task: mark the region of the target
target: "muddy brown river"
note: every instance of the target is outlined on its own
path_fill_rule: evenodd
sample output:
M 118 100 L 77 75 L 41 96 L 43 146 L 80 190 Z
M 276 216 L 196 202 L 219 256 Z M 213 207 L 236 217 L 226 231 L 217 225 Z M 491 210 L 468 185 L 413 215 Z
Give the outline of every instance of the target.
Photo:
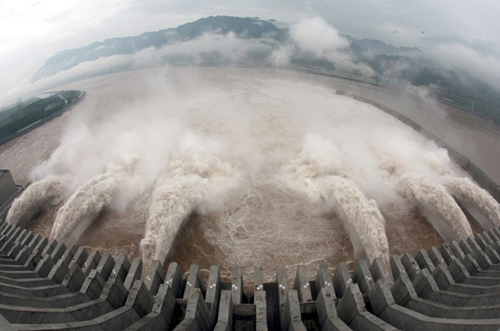
M 444 243 L 443 235 L 426 218 L 423 206 L 425 198 L 412 200 L 402 186 L 405 178 L 421 178 L 440 185 L 446 176 L 461 178 L 466 175 L 436 145 L 380 110 L 346 96 L 336 94 L 336 90 L 356 94 L 391 107 L 418 123 L 476 163 L 496 182 L 500 182 L 500 129 L 493 123 L 413 94 L 408 94 L 334 78 L 287 71 L 231 68 L 167 68 L 106 75 L 74 83 L 64 87 L 86 91 L 86 97 L 70 111 L 21 137 L 0 147 L 0 168 L 10 169 L 17 184 L 31 180 L 42 181 L 50 176 L 58 176 L 65 186 L 57 201 L 46 203 L 29 224 L 29 228 L 46 236 L 59 234 L 52 228 L 57 221 L 61 228 L 92 222 L 72 243 L 131 258 L 141 256 L 141 241 L 148 254 L 156 259 L 179 262 L 182 270 L 187 271 L 191 263 L 197 263 L 205 270 L 212 264 L 220 265 L 223 275 L 229 275 L 233 266 L 242 266 L 245 280 L 252 281 L 253 266 L 262 266 L 270 281 L 279 265 L 286 265 L 292 279 L 298 264 L 307 265 L 312 278 L 321 262 L 329 262 L 331 266 L 365 256 L 359 247 L 368 245 L 381 254 L 401 254 Z M 479 231 L 479 226 L 465 210 L 470 226 L 463 231 Z M 342 185 L 347 188 L 344 195 L 336 194 Z M 367 224 L 368 230 L 356 228 L 360 223 Z M 345 199 L 348 190 L 352 199 Z

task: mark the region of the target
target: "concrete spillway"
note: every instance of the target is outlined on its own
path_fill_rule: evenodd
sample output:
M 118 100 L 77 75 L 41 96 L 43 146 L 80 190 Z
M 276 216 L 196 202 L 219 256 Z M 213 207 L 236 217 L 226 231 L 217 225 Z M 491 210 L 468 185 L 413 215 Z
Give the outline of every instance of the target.
M 275 282 L 263 283 L 263 269 L 254 268 L 254 284 L 252 293 L 243 293 L 242 269 L 234 268 L 230 279 L 223 279 L 218 266 L 212 266 L 208 272 L 208 281 L 204 282 L 199 265 L 192 264 L 187 277 L 183 275 L 177 263 L 171 263 L 166 272 L 157 260 L 144 279 L 140 279 L 143 261 L 139 258 L 130 261 L 122 255 L 115 260 L 108 254 L 101 255 L 96 251 L 89 251 L 42 237 L 19 227 L 3 222 L 0 226 L 0 325 L 3 330 L 50 330 L 73 329 L 114 330 L 163 330 L 167 329 L 220 330 L 238 329 L 259 330 L 274 329 L 325 330 L 420 329 L 428 330 L 439 329 L 497 330 L 500 326 L 500 295 L 498 288 L 500 281 L 500 229 L 496 228 L 467 239 L 420 251 L 416 256 L 405 254 L 402 258 L 394 256 L 390 259 L 390 270 L 377 258 L 370 265 L 364 260 L 358 261 L 353 271 L 349 270 L 346 263 L 341 263 L 332 271 L 327 264 L 321 265 L 315 279 L 308 280 L 304 266 L 298 266 L 293 284 L 287 279 L 285 267 L 278 268 Z

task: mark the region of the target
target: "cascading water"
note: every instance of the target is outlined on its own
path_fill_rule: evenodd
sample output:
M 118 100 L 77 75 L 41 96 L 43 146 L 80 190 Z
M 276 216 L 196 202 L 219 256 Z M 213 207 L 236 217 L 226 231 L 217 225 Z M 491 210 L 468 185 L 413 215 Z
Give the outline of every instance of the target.
M 68 244 L 74 244 L 80 236 L 91 224 L 97 217 L 104 207 L 110 204 L 114 197 L 117 191 L 118 180 L 116 175 L 112 173 L 107 173 L 96 176 L 76 190 L 59 210 L 49 237 Z
M 105 173 L 96 176 L 81 186 L 73 193 L 59 210 L 55 220 L 49 237 L 68 244 L 75 244 L 78 239 L 81 235 L 92 223 L 106 206 L 110 205 L 115 198 L 118 192 L 120 184 L 132 175 L 138 162 L 137 158 L 133 157 L 124 162 L 116 164 L 113 163 L 108 165 Z
M 373 200 L 368 200 L 352 181 L 338 176 L 332 176 L 318 180 L 316 186 L 326 204 L 332 206 L 334 211 L 338 213 L 343 221 L 353 243 L 357 259 L 366 256 L 371 263 L 376 258 L 380 258 L 388 264 L 389 258 L 389 252 L 388 243 L 385 231 L 385 222 L 383 217 L 378 208 L 377 203 Z
M 445 187 L 422 176 L 403 175 L 399 180 L 397 186 L 397 190 L 413 204 L 418 207 L 420 211 L 446 241 L 466 239 L 467 237 L 472 235 L 472 230 L 466 217 L 456 202 Z
M 150 265 L 153 260 L 164 262 L 177 233 L 183 223 L 192 212 L 204 213 L 213 208 L 208 200 L 215 200 L 219 199 L 238 183 L 238 177 L 231 166 L 227 163 L 221 161 L 218 157 L 201 152 L 172 161 L 168 169 L 158 180 L 153 191 L 144 238 L 141 242 L 141 248 L 144 264 L 144 273 L 148 272 Z
M 284 169 L 285 177 L 282 177 L 292 189 L 296 189 L 305 193 L 318 209 L 326 213 L 335 213 L 340 217 L 349 235 L 354 248 L 354 253 L 357 258 L 367 258 L 371 262 L 376 258 L 380 258 L 388 264 L 389 260 L 389 249 L 386 235 L 384 218 L 380 212 L 376 201 L 367 199 L 363 193 L 352 180 L 347 178 L 350 169 L 344 165 L 341 151 L 331 141 L 314 135 L 308 135 L 305 140 L 303 149 L 299 157 Z M 320 153 L 316 153 L 315 147 L 322 146 Z
M 145 236 L 141 243 L 141 248 L 144 265 L 144 273 L 148 272 L 150 264 L 153 260 L 164 261 L 170 249 L 170 247 L 182 223 L 208 195 L 207 179 L 194 175 L 176 180 L 172 180 L 167 176 L 160 178 L 153 192 L 148 217 Z
M 445 150 L 440 149 L 392 117 L 371 106 L 340 95 L 313 77 L 287 72 L 250 69 L 203 69 L 171 68 L 164 71 L 147 71 L 105 76 L 76 84 L 73 88 L 87 90 L 87 98 L 69 113 L 69 126 L 49 160 L 35 171 L 35 181 L 10 210 L 10 221 L 26 220 L 54 197 L 63 200 L 69 196 L 56 218 L 40 223 L 53 228 L 52 236 L 73 243 L 106 249 L 128 245 L 141 246 L 145 258 L 180 262 L 185 270 L 191 261 L 197 261 L 205 268 L 214 263 L 226 270 L 241 264 L 246 279 L 251 280 L 252 266 L 261 265 L 271 276 L 279 263 L 289 266 L 304 264 L 314 268 L 316 263 L 327 261 L 332 265 L 352 258 L 357 253 L 371 259 L 405 252 L 410 248 L 433 246 L 440 235 L 421 217 L 426 217 L 446 239 L 462 238 L 472 232 L 454 198 L 462 207 L 479 209 L 486 218 L 482 226 L 498 225 L 498 204 L 473 183 L 458 183 L 444 179 L 462 176 L 449 159 Z M 111 164 L 131 154 L 138 161 L 130 170 L 116 170 Z M 42 188 L 53 180 L 56 188 Z M 95 226 L 80 234 L 96 218 Z M 94 238 L 106 240 L 105 244 L 98 243 Z
M 468 178 L 461 178 L 446 176 L 441 181 L 448 191 L 458 202 L 462 206 L 469 211 L 472 215 L 481 225 L 485 230 L 500 226 L 500 206 L 496 200 L 486 191 L 473 182 Z
M 43 208 L 56 203 L 62 199 L 67 186 L 66 179 L 65 181 L 62 177 L 50 176 L 40 181 L 32 184 L 31 184 L 21 196 L 14 201 L 6 217 L 6 221 L 11 224 L 23 227 L 29 222 L 36 213 L 40 212 Z

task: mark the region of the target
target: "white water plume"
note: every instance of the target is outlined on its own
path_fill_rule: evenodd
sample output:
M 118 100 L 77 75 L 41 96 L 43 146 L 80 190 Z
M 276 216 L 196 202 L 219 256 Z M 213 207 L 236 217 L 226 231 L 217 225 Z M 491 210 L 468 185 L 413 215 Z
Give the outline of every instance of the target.
M 339 214 L 344 223 L 349 234 L 355 250 L 355 256 L 360 257 L 364 254 L 371 263 L 376 258 L 381 258 L 385 261 L 388 261 L 389 255 L 388 243 L 385 231 L 385 222 L 383 217 L 378 208 L 377 203 L 373 200 L 368 200 L 361 191 L 351 180 L 336 176 L 330 176 L 315 181 L 315 188 L 320 194 L 322 199 L 327 206 L 331 206 L 335 212 Z
M 448 191 L 458 202 L 462 206 L 469 211 L 474 218 L 478 221 L 485 230 L 500 226 L 500 205 L 488 192 L 480 187 L 467 177 L 461 178 L 447 176 L 442 179 L 442 183 Z
M 400 177 L 398 182 L 396 188 L 409 202 L 418 207 L 420 212 L 433 226 L 446 241 L 459 240 L 472 236 L 472 230 L 466 217 L 456 202 L 444 186 L 432 181 L 425 177 L 406 174 Z
M 152 196 L 144 239 L 141 242 L 141 248 L 146 274 L 152 261 L 157 260 L 164 263 L 176 235 L 184 221 L 194 212 L 206 214 L 216 209 L 221 209 L 225 194 L 238 184 L 238 176 L 230 164 L 222 161 L 216 156 L 207 154 L 203 151 L 204 147 L 210 150 L 211 146 L 201 142 L 197 137 L 187 135 L 182 143 L 189 151 L 186 156 L 175 159 L 164 174 L 157 180 Z
M 120 184 L 126 177 L 130 177 L 134 170 L 137 163 L 137 158 L 131 158 L 126 162 L 118 164 L 110 164 L 107 168 L 107 172 L 94 177 L 76 190 L 59 210 L 49 237 L 68 244 L 74 244 L 78 240 L 80 236 L 92 223 L 106 206 L 110 205 L 118 192 Z
M 45 135 L 44 140 L 54 138 L 55 151 L 47 151 L 42 159 L 52 155 L 33 175 L 40 180 L 54 175 L 66 179 L 61 199 L 75 193 L 66 205 L 68 217 L 58 216 L 54 229 L 63 240 L 71 240 L 97 216 L 95 224 L 79 237 L 78 244 L 109 249 L 142 242 L 142 253 L 146 260 L 171 260 L 186 264 L 193 260 L 205 266 L 216 264 L 227 270 L 238 264 L 250 271 L 257 264 L 272 272 L 278 264 L 292 265 L 325 259 L 331 264 L 353 259 L 352 240 L 358 255 L 365 252 L 369 259 L 388 256 L 388 239 L 392 254 L 400 254 L 405 247 L 435 246 L 439 236 L 424 223 L 416 207 L 427 204 L 429 210 L 442 208 L 440 199 L 419 197 L 421 202 L 409 199 L 398 191 L 399 177 L 406 175 L 425 178 L 429 183 L 440 183 L 444 175 L 457 176 L 456 165 L 451 162 L 446 152 L 397 120 L 374 107 L 335 93 L 329 79 L 283 71 L 234 68 L 168 68 L 160 70 L 110 75 L 72 85 L 87 92 L 87 97 L 65 116 L 70 119 L 62 136 Z M 132 171 L 128 173 L 108 167 L 131 155 L 138 160 Z M 50 192 L 41 191 L 37 199 L 46 199 Z M 31 156 L 36 145 L 22 152 Z M 67 218 L 77 226 L 64 226 Z M 47 125 L 36 130 L 47 130 Z
M 91 224 L 105 206 L 111 203 L 117 191 L 118 181 L 116 174 L 111 173 L 107 173 L 96 176 L 76 190 L 59 210 L 49 237 L 68 244 L 73 244 L 79 237 Z
M 285 180 L 290 187 L 305 193 L 314 204 L 324 213 L 335 213 L 340 216 L 349 235 L 354 248 L 354 253 L 357 258 L 366 257 L 370 262 L 377 258 L 381 258 L 388 263 L 389 257 L 388 243 L 385 231 L 385 221 L 378 208 L 376 201 L 367 199 L 363 193 L 352 180 L 348 178 L 349 169 L 343 164 L 340 151 L 332 144 L 325 140 L 315 136 L 307 136 L 304 142 L 304 147 L 298 159 L 292 162 L 285 171 L 289 174 Z M 323 151 L 317 155 L 313 150 L 319 147 Z M 312 141 L 319 142 L 312 147 Z M 292 172 L 291 178 L 289 172 Z
M 11 224 L 23 227 L 31 220 L 33 216 L 49 205 L 58 203 L 61 199 L 66 189 L 66 180 L 61 177 L 50 176 L 40 181 L 32 184 L 31 184 L 21 196 L 14 201 L 6 217 L 6 221 Z
M 207 179 L 195 175 L 177 180 L 173 180 L 167 175 L 159 179 L 152 196 L 152 202 L 149 211 L 145 236 L 141 243 L 141 249 L 146 271 L 153 260 L 164 261 L 169 251 L 176 234 L 183 222 L 208 195 Z

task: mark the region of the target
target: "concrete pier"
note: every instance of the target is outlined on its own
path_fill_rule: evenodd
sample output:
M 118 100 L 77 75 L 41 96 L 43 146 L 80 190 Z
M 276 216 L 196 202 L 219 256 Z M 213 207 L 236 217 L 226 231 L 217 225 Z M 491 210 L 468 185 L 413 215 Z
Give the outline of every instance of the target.
M 193 263 L 185 280 L 177 263 L 171 263 L 167 271 L 156 261 L 144 281 L 139 278 L 142 272 L 142 260 L 138 258 L 131 262 L 122 255 L 115 260 L 109 255 L 65 245 L 9 224 L 1 223 L 0 280 L 0 326 L 6 330 L 63 330 L 72 329 L 115 330 L 214 330 L 248 329 L 253 330 L 290 329 L 297 330 L 389 330 L 393 329 L 416 330 L 439 330 L 453 328 L 459 330 L 498 330 L 500 326 L 500 228 L 486 231 L 466 240 L 420 250 L 415 256 L 409 253 L 390 257 L 390 272 L 383 261 L 375 260 L 371 265 L 364 260 L 358 261 L 354 269 L 349 271 L 346 263 L 340 263 L 332 274 L 327 264 L 321 264 L 315 279 L 307 279 L 306 266 L 298 266 L 294 280 L 287 279 L 285 267 L 278 268 L 275 283 L 263 283 L 263 268 L 254 268 L 254 285 L 252 294 L 243 292 L 242 269 L 235 267 L 229 282 L 223 282 L 218 266 L 211 266 L 207 282 L 201 276 L 199 266 Z

